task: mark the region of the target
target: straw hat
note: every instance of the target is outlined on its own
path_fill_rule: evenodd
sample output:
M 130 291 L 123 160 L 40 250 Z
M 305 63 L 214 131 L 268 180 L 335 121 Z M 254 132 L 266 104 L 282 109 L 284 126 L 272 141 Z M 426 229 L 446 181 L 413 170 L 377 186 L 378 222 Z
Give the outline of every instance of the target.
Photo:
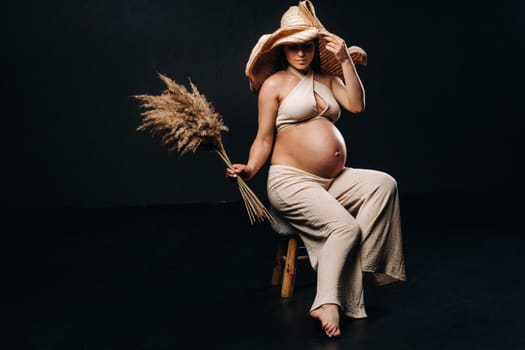
M 317 38 L 318 34 L 326 30 L 316 16 L 313 4 L 308 0 L 299 2 L 298 6 L 292 6 L 285 12 L 281 18 L 280 28 L 271 34 L 265 34 L 260 37 L 257 43 L 252 50 L 246 65 L 245 73 L 249 80 L 251 92 L 257 92 L 266 79 L 280 68 L 280 59 L 277 48 L 280 45 L 306 42 Z M 323 71 L 343 78 L 343 74 L 341 65 L 332 53 L 327 50 L 323 45 L 319 45 L 319 50 L 320 66 Z M 367 56 L 365 51 L 361 48 L 357 46 L 352 46 L 347 49 L 353 61 L 365 66 L 367 62 Z

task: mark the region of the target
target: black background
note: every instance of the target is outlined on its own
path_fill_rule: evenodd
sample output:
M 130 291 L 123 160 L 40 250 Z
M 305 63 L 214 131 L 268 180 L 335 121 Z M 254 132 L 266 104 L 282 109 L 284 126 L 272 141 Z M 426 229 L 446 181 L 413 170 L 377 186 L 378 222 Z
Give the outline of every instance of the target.
M 231 130 L 222 136 L 232 161 L 244 163 L 257 126 L 256 96 L 249 91 L 244 69 L 250 51 L 260 35 L 277 30 L 281 15 L 294 1 L 119 1 L 33 1 L 4 5 L 1 33 L 3 50 L 1 153 L 1 184 L 0 207 L 110 206 L 227 201 L 240 200 L 236 186 L 224 178 L 224 163 L 213 153 L 190 154 L 181 158 L 168 152 L 157 137 L 135 131 L 141 119 L 138 103 L 129 96 L 143 93 L 158 94 L 165 88 L 156 73 L 162 73 L 183 84 L 192 80 L 213 104 Z M 401 194 L 500 192 L 523 191 L 523 102 L 525 23 L 525 5 L 519 0 L 484 3 L 451 1 L 322 1 L 314 2 L 319 18 L 327 28 L 345 38 L 348 45 L 359 45 L 368 51 L 369 66 L 359 69 L 367 94 L 367 110 L 356 117 L 344 111 L 337 125 L 345 136 L 349 150 L 348 165 L 385 170 L 397 178 Z M 265 169 L 250 184 L 257 194 L 265 196 Z

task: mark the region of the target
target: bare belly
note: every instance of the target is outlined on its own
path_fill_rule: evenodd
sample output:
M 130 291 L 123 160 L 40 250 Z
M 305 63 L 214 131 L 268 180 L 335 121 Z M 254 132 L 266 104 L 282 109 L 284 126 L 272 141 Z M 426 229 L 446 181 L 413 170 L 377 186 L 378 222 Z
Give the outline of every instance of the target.
M 342 135 L 339 131 L 329 120 L 323 118 L 319 118 L 297 125 L 291 126 L 277 133 L 277 137 L 275 143 L 271 162 L 274 164 L 280 164 L 289 165 L 306 171 L 322 177 L 329 178 L 335 177 L 344 167 L 346 162 L 346 147 L 344 139 Z

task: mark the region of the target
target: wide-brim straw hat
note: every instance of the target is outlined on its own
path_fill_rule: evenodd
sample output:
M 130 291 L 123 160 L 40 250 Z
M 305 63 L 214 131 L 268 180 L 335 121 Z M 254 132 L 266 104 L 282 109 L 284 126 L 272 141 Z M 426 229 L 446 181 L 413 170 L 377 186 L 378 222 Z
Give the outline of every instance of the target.
M 245 73 L 249 80 L 251 92 L 257 92 L 265 80 L 272 74 L 281 68 L 280 58 L 277 49 L 280 45 L 302 43 L 318 38 L 319 34 L 327 31 L 316 16 L 314 7 L 310 0 L 299 2 L 298 6 L 292 6 L 282 15 L 280 26 L 274 33 L 262 35 L 252 50 L 246 65 Z M 343 79 L 342 65 L 338 62 L 333 53 L 329 52 L 323 45 L 319 45 L 319 50 L 320 66 L 322 71 L 331 74 L 338 76 Z M 367 62 L 367 54 L 363 49 L 357 46 L 352 46 L 348 48 L 350 56 L 354 62 L 366 66 Z

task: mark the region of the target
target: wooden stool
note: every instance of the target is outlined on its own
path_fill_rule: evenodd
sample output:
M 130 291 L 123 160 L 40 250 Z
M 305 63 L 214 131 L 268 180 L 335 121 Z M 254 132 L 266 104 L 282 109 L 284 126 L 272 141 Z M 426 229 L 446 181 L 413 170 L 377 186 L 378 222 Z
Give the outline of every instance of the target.
M 271 208 L 271 213 L 276 222 L 272 222 L 271 227 L 278 235 L 277 249 L 275 259 L 275 264 L 272 275 L 272 286 L 282 285 L 281 288 L 281 298 L 287 298 L 293 295 L 297 263 L 298 260 L 307 260 L 308 256 L 305 254 L 301 255 L 297 254 L 300 247 L 301 240 L 297 230 L 290 225 Z

